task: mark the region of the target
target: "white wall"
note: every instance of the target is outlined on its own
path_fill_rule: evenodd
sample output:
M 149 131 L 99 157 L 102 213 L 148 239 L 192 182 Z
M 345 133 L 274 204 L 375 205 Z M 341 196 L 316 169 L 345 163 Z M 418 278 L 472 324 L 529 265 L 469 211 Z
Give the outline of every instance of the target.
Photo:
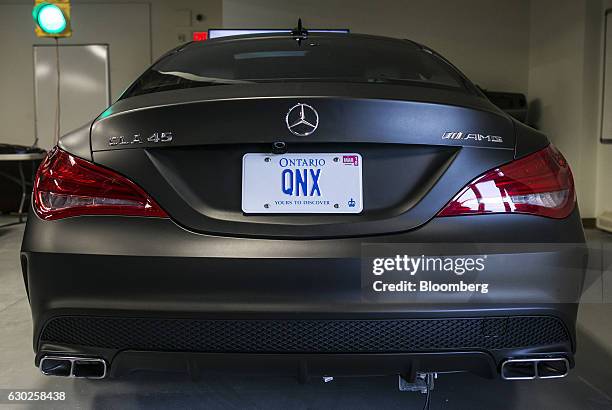
M 584 0 L 538 0 L 531 3 L 530 49 L 529 70 L 529 90 L 528 95 L 531 106 L 530 119 L 551 138 L 552 142 L 562 151 L 572 166 L 577 187 L 580 208 L 584 217 L 593 217 L 595 212 L 594 182 L 586 183 L 588 177 L 593 178 L 594 170 L 589 168 L 596 154 L 596 136 L 594 130 L 589 130 L 589 135 L 585 135 L 587 121 L 584 117 L 586 103 L 585 96 L 585 50 L 586 4 Z
M 64 44 L 108 43 L 110 51 L 110 71 L 111 99 L 115 98 L 160 55 L 181 43 L 180 36 L 185 36 L 189 42 L 192 30 L 205 30 L 210 26 L 221 26 L 221 0 L 178 0 L 174 1 L 154 0 L 150 2 L 117 1 L 111 0 L 104 2 L 82 0 L 72 2 L 72 19 L 73 37 L 60 40 Z M 32 45 L 37 44 L 53 44 L 53 39 L 37 38 L 34 34 L 31 12 L 33 4 L 32 0 L 12 1 L 0 1 L 0 55 L 4 56 L 0 69 L 0 123 L 4 125 L 0 130 L 0 143 L 11 143 L 29 145 L 33 142 L 35 129 Z M 193 18 L 187 22 L 177 21 L 176 10 L 190 10 Z M 194 20 L 199 12 L 206 17 L 201 23 Z
M 528 98 L 531 104 L 532 118 L 541 130 L 548 134 L 554 144 L 560 148 L 572 166 L 577 188 L 581 215 L 585 218 L 597 217 L 604 209 L 612 209 L 612 146 L 600 144 L 602 72 L 604 2 L 600 0 L 532 0 L 531 5 L 529 79 Z
M 290 28 L 295 26 L 299 16 L 306 27 L 335 28 L 349 28 L 352 32 L 384 35 L 394 37 L 411 39 L 428 45 L 446 57 L 461 69 L 472 80 L 485 88 L 526 93 L 529 38 L 529 0 L 429 0 L 425 1 L 369 0 L 223 0 L 223 25 L 228 28 L 262 27 L 269 28 Z
M 589 208 L 585 209 L 585 217 L 597 217 L 601 212 L 601 205 L 598 198 L 603 187 L 598 186 L 600 182 L 606 178 L 598 172 L 598 153 L 603 146 L 600 142 L 601 130 L 601 109 L 603 90 L 603 4 L 603 0 L 587 0 L 585 14 L 584 60 L 583 81 L 584 86 L 583 93 L 583 134 L 585 144 L 583 148 L 581 169 L 582 173 L 580 183 L 592 204 Z M 612 190 L 612 185 L 608 185 L 608 190 Z
M 180 36 L 185 36 L 187 41 L 191 41 L 191 35 L 192 31 L 206 31 L 210 28 L 217 28 L 222 26 L 222 0 L 151 0 L 147 2 L 151 5 L 151 30 L 153 59 L 156 59 L 170 49 L 179 45 L 183 42 Z M 187 11 L 191 16 L 191 25 L 186 26 L 176 13 L 181 11 Z M 195 18 L 197 14 L 201 14 L 204 18 L 200 23 Z M 130 1 L 128 0 L 109 0 L 113 2 Z
M 599 144 L 597 152 L 597 163 L 596 172 L 597 176 L 596 201 L 596 210 L 598 216 L 605 211 L 612 212 L 612 144 Z M 603 18 L 604 10 L 608 9 L 612 9 L 612 0 L 607 0 L 603 2 L 603 6 L 599 18 L 599 24 L 600 30 L 603 25 Z M 607 29 L 612 31 L 612 26 Z M 600 110 L 600 105 L 598 109 Z
M 4 5 L 0 3 L 0 54 L 11 57 L 3 59 L 10 67 L 4 67 L 7 73 L 0 76 L 2 82 L 0 98 L 0 123 L 10 125 L 2 128 L 1 142 L 29 144 L 33 142 L 35 129 L 34 122 L 33 53 L 32 44 L 53 44 L 53 39 L 37 38 L 33 32 L 33 23 L 31 15 L 31 4 Z M 111 65 L 110 72 L 112 96 L 117 96 L 129 83 L 151 61 L 149 29 L 149 7 L 145 4 L 116 4 L 112 6 L 96 4 L 87 4 L 80 7 L 75 7 L 72 13 L 74 18 L 73 27 L 76 33 L 73 37 L 61 40 L 62 44 L 75 44 L 104 43 L 109 44 Z M 119 29 L 115 30 L 106 29 L 112 24 L 116 24 Z M 11 133 L 5 134 L 9 129 Z

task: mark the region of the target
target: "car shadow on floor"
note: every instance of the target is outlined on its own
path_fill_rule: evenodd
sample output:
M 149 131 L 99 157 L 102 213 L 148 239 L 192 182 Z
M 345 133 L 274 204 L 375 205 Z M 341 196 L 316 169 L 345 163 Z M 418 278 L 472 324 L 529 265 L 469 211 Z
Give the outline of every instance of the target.
M 612 346 L 605 347 L 591 336 L 579 327 L 577 333 L 578 343 L 578 351 L 576 357 L 576 371 L 580 379 L 586 384 L 590 385 L 593 389 L 597 390 L 612 403 Z M 609 312 L 607 316 L 609 323 L 609 318 L 612 313 L 612 305 L 607 305 L 603 308 Z

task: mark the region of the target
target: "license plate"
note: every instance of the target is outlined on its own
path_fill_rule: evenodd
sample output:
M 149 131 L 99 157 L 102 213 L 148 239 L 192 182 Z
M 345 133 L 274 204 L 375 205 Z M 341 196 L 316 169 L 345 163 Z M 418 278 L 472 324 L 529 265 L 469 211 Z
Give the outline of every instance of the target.
M 280 154 L 248 153 L 243 156 L 242 181 L 242 210 L 246 213 L 341 213 L 348 214 L 359 213 L 363 210 L 362 195 L 362 156 L 356 153 L 302 153 Z

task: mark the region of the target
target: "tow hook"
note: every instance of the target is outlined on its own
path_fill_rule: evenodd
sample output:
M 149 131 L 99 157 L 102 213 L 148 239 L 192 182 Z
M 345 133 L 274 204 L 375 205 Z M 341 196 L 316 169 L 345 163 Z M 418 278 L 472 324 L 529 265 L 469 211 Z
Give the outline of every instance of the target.
M 419 392 L 425 394 L 434 389 L 434 380 L 437 379 L 437 373 L 417 373 L 413 381 L 409 381 L 401 375 L 399 375 L 399 390 L 406 392 Z

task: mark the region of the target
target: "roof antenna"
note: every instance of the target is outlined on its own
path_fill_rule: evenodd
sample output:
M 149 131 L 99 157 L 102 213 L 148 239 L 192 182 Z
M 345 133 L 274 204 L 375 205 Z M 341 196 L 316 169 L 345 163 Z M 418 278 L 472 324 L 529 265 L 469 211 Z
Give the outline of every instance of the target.
M 308 31 L 305 29 L 303 27 L 301 18 L 298 18 L 298 23 L 297 27 L 292 30 L 291 35 L 298 43 L 298 45 L 301 45 L 301 41 L 307 39 L 308 37 Z

